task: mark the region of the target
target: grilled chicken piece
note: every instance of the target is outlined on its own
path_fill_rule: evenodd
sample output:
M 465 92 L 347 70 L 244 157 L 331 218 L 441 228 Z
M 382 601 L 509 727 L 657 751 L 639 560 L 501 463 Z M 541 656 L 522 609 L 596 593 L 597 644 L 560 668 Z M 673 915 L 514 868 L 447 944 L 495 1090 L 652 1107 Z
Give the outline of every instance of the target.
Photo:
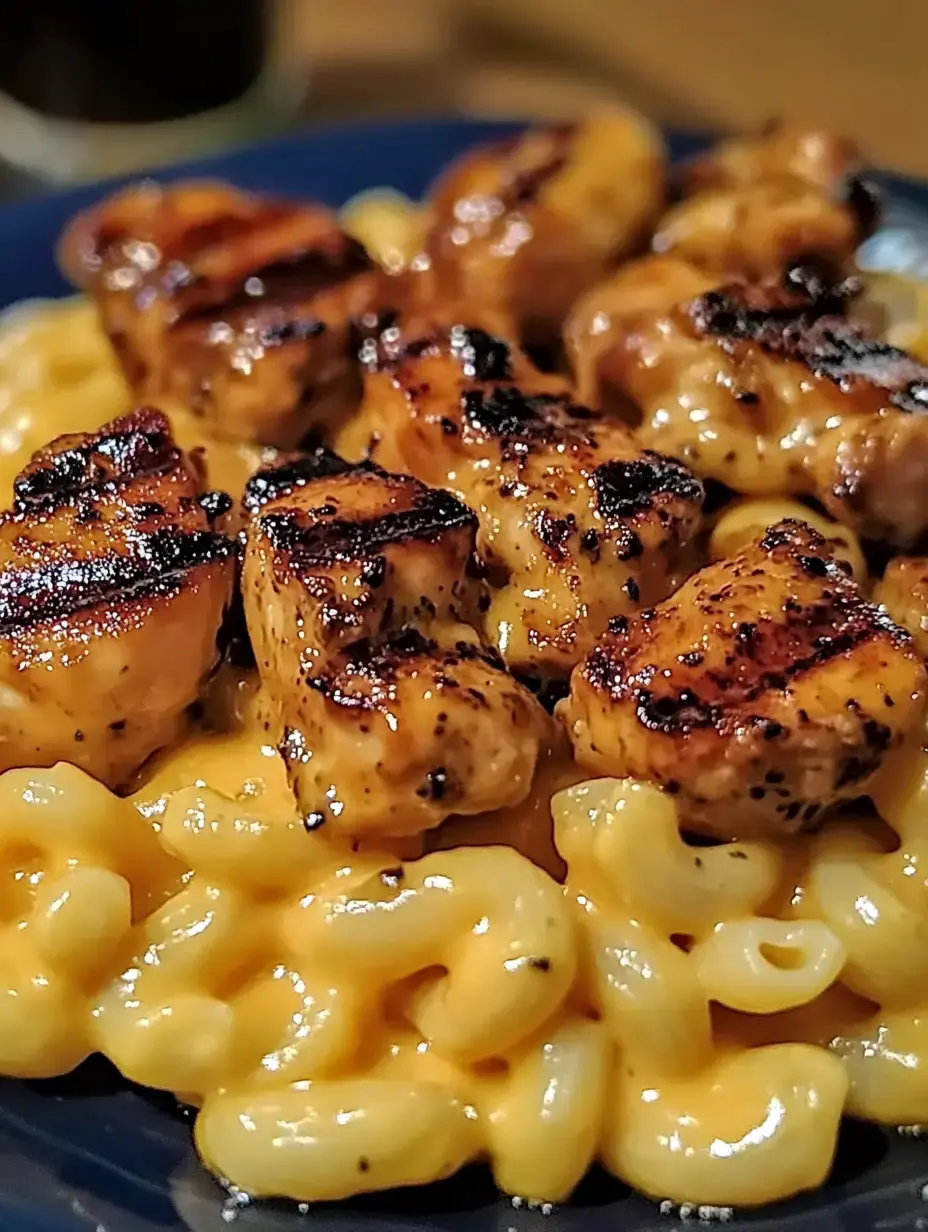
M 786 177 L 800 181 L 827 193 L 860 171 L 862 165 L 860 152 L 852 141 L 823 130 L 809 129 L 788 121 L 780 121 L 769 125 L 756 135 L 734 138 L 716 143 L 707 151 L 690 159 L 684 167 L 680 179 L 683 191 L 690 196 L 707 190 L 748 187 L 759 182 Z
M 62 239 L 60 258 L 67 275 L 96 298 L 104 328 L 139 398 L 175 397 L 224 435 L 288 448 L 296 445 L 310 430 L 338 422 L 357 407 L 360 389 L 350 342 L 350 320 L 374 303 L 381 276 L 361 245 L 340 230 L 333 215 L 323 207 L 249 196 L 220 184 L 195 182 L 165 188 L 149 184 L 123 191 L 73 221 Z
M 576 123 L 536 128 L 520 136 L 464 154 L 440 178 L 431 195 L 436 219 L 426 244 L 434 266 L 436 297 L 466 299 L 505 310 L 519 322 L 527 338 L 546 344 L 555 336 L 572 301 L 617 259 L 640 245 L 663 203 L 665 191 L 665 156 L 659 133 L 641 117 L 626 111 L 608 109 Z
M 351 467 L 326 450 L 253 478 L 245 497 L 253 512 L 247 533 L 243 585 L 248 625 L 262 681 L 279 713 L 283 730 L 281 749 L 298 802 L 310 828 L 327 823 L 342 833 L 408 835 L 436 826 L 450 813 L 471 814 L 519 803 L 529 792 L 539 749 L 550 736 L 550 720 L 535 698 L 507 675 L 496 655 L 484 649 L 466 619 L 475 597 L 467 571 L 475 540 L 475 516 L 449 493 L 428 488 L 407 475 L 390 475 L 369 462 Z
M 928 559 L 921 557 L 898 557 L 890 561 L 874 592 L 874 601 L 885 607 L 891 618 L 911 632 L 916 650 L 924 659 L 928 659 Z
M 824 433 L 815 445 L 808 466 L 812 491 L 831 515 L 854 529 L 859 535 L 905 549 L 924 543 L 928 521 L 928 369 L 900 350 L 876 343 L 868 359 L 873 363 L 877 383 L 885 381 L 883 404 L 875 414 L 852 418 Z M 860 355 L 861 386 L 870 379 L 867 354 Z M 853 390 L 856 374 L 847 380 Z
M 645 445 L 675 454 L 698 472 L 751 495 L 795 494 L 816 496 L 834 517 L 866 536 L 907 547 L 928 531 L 928 415 L 928 369 L 903 351 L 867 336 L 846 314 L 858 288 L 853 279 L 833 286 L 809 268 L 796 268 L 782 283 L 734 284 L 700 291 L 700 275 L 679 261 L 657 257 L 626 268 L 610 284 L 578 306 L 566 334 L 581 393 L 599 404 L 613 385 L 620 393 L 619 411 L 633 403 L 644 414 L 636 435 Z
M 753 278 L 776 276 L 791 264 L 812 254 L 840 268 L 852 255 L 867 234 L 851 204 L 830 197 L 802 182 L 782 179 L 735 189 L 721 189 L 704 192 L 671 208 L 660 221 L 651 243 L 655 252 L 678 256 L 719 277 L 743 276 Z
M 112 788 L 119 787 L 152 752 L 174 740 L 182 726 L 185 713 L 217 659 L 217 636 L 235 578 L 235 543 L 213 526 L 231 504 L 222 494 L 201 495 L 197 477 L 172 440 L 166 419 L 156 411 L 138 410 L 87 435 L 61 437 L 36 454 L 14 483 L 14 508 L 0 517 L 0 769 L 72 762 Z
M 659 223 L 653 239 L 654 251 L 673 254 L 719 276 L 742 275 L 751 278 L 778 276 L 787 266 L 812 255 L 841 267 L 875 225 L 879 207 L 872 189 L 859 177 L 860 159 L 852 144 L 824 133 L 788 125 L 771 127 L 759 137 L 725 143 L 694 161 L 681 177 L 687 198 L 671 208 Z
M 894 625 L 882 609 L 865 601 L 843 562 L 831 557 L 828 542 L 804 523 L 787 519 L 773 527 L 736 557 L 700 570 L 668 601 L 633 618 L 621 618 L 575 673 L 562 712 L 579 762 L 596 773 L 650 779 L 678 796 L 686 825 L 723 839 L 782 835 L 813 824 L 832 803 L 864 793 L 882 760 L 919 718 L 926 691 L 926 674 L 906 632 Z
M 663 427 L 672 447 L 677 441 L 667 429 L 666 416 L 658 415 L 656 425 L 649 422 L 649 407 L 644 401 L 644 423 L 639 402 L 648 392 L 628 377 L 637 375 L 637 367 L 631 368 L 640 348 L 644 367 L 653 352 L 659 361 L 665 320 L 677 307 L 716 287 L 715 280 L 677 257 L 648 256 L 626 264 L 607 280 L 600 283 L 576 301 L 564 327 L 564 346 L 574 375 L 576 396 L 585 404 L 610 411 L 651 435 Z M 675 434 L 682 446 L 693 444 L 682 425 Z M 673 422 L 683 417 L 677 412 Z M 691 435 L 698 429 L 690 426 Z
M 486 332 L 461 326 L 430 329 L 420 321 L 410 323 L 366 351 L 365 402 L 361 417 L 374 444 L 374 457 L 388 467 L 411 472 L 423 481 L 452 489 L 477 512 L 480 524 L 477 545 L 491 582 L 485 628 L 511 669 L 539 676 L 565 675 L 594 643 L 616 610 L 629 612 L 665 597 L 694 564 L 692 541 L 701 518 L 702 485 L 675 460 L 638 448 L 625 429 L 572 402 L 559 379 L 540 375 L 520 351 Z

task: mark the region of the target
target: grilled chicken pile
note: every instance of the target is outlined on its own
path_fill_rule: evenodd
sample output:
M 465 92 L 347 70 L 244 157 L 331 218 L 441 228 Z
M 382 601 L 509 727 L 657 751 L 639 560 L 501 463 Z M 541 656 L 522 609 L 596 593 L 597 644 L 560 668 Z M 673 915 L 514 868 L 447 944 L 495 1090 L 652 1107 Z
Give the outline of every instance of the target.
M 244 492 L 204 493 L 197 465 L 178 451 L 162 409 L 142 409 L 85 437 L 56 440 L 24 469 L 2 526 L 3 766 L 75 761 L 115 788 L 125 785 L 153 752 L 174 741 L 228 639 L 226 610 L 241 605 L 260 681 L 261 709 L 306 824 L 348 837 L 411 835 L 530 800 L 536 767 L 567 732 L 582 770 L 651 780 L 676 796 L 686 826 L 720 838 L 786 833 L 826 821 L 831 805 L 865 792 L 885 758 L 919 722 L 926 691 L 928 479 L 928 372 L 908 355 L 869 336 L 856 319 L 852 253 L 874 218 L 853 150 L 827 136 L 784 127 L 725 145 L 691 164 L 667 213 L 664 157 L 653 129 L 626 113 L 605 113 L 578 124 L 541 129 L 460 158 L 434 188 L 424 253 L 398 275 L 381 269 L 324 208 L 255 198 L 212 183 L 127 190 L 74 221 L 62 242 L 63 266 L 91 295 L 140 406 L 192 410 L 217 434 L 288 450 L 253 474 Z M 737 494 L 812 498 L 846 529 L 831 539 L 797 518 L 762 527 L 733 554 L 707 565 L 706 479 L 716 502 Z M 873 594 L 852 577 L 840 545 L 851 531 L 912 555 L 891 561 Z

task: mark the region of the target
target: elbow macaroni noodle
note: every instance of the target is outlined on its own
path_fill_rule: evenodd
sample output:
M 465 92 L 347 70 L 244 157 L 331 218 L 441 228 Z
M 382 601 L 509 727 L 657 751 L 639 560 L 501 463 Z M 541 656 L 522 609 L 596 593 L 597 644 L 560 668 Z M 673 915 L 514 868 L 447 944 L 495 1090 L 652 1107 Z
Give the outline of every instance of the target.
M 94 1050 L 104 1053 L 132 1080 L 173 1091 L 199 1107 L 196 1141 L 209 1166 L 247 1191 L 312 1201 L 440 1179 L 472 1159 L 487 1158 L 502 1189 L 540 1202 L 565 1199 L 595 1159 L 653 1197 L 710 1204 L 755 1204 L 818 1185 L 827 1175 L 842 1112 L 896 1124 L 928 1119 L 928 1017 L 924 1013 L 928 886 L 915 795 L 928 796 L 928 752 L 909 753 L 909 767 L 891 767 L 877 795 L 901 842 L 895 851 L 866 822 L 840 824 L 804 844 L 802 860 L 772 841 L 692 847 L 680 836 L 674 801 L 646 783 L 605 779 L 568 787 L 553 798 L 555 839 L 569 872 L 563 886 L 510 847 L 460 847 L 400 863 L 392 851 L 356 853 L 312 832 L 250 786 L 166 786 L 153 808 L 150 787 L 123 801 L 73 767 L 11 771 L 0 778 L 5 990 L 0 1017 L 0 1067 L 10 1075 L 41 1076 L 65 1071 Z
M 443 1178 L 473 1159 L 487 1159 L 502 1190 L 539 1202 L 565 1200 L 594 1160 L 651 1196 L 701 1204 L 759 1204 L 820 1184 L 827 1176 L 843 1112 L 894 1125 L 928 1121 L 928 750 L 904 749 L 886 769 L 874 795 L 885 826 L 868 819 L 831 824 L 818 836 L 694 848 L 681 838 L 675 802 L 649 784 L 605 779 L 581 784 L 554 766 L 538 790 L 553 790 L 554 850 L 545 851 L 541 810 L 450 825 L 438 840 L 480 843 L 420 854 L 409 846 L 355 851 L 300 825 L 277 755 L 251 736 L 241 714 L 240 733 L 197 738 L 162 761 L 134 796 L 120 800 L 74 767 L 9 771 L 0 778 L 0 1073 L 31 1078 L 64 1073 L 93 1051 L 107 1055 L 129 1079 L 174 1092 L 197 1106 L 196 1143 L 209 1168 L 253 1194 L 320 1200 Z M 29 316 L 20 310 L 0 328 L 0 485 L 8 486 L 27 454 L 54 434 L 85 430 L 128 409 L 129 396 L 87 304 L 76 299 Z M 866 565 L 855 537 L 802 507 L 747 500 L 724 512 L 711 535 L 711 554 L 732 552 L 755 529 L 788 514 L 818 524 L 861 579 Z M 202 427 L 171 410 L 182 444 L 204 446 L 214 482 L 235 488 L 256 458 L 244 447 L 202 437 Z M 380 205 L 391 210 L 389 241 L 407 260 L 416 231 L 401 202 L 359 202 L 352 225 L 376 230 Z M 512 848 L 527 846 L 563 883 Z

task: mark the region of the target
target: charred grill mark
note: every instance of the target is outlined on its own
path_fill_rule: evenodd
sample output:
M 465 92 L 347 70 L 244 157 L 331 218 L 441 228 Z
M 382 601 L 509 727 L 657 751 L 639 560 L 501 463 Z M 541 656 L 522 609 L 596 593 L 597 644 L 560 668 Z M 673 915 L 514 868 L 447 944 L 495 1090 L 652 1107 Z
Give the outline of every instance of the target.
M 443 673 L 452 670 L 461 662 L 478 660 L 491 670 L 504 673 L 505 669 L 498 657 L 490 650 L 465 642 L 456 643 L 452 650 L 440 650 L 436 642 L 426 637 L 415 628 L 405 627 L 381 637 L 363 640 L 354 644 L 342 659 L 318 675 L 305 677 L 307 686 L 335 704 L 350 709 L 372 710 L 378 708 L 380 698 L 365 689 L 363 685 L 395 685 L 403 671 L 418 670 L 431 676 L 437 687 L 457 688 L 459 683 Z
M 641 538 L 627 524 L 621 523 L 616 527 L 615 536 L 615 549 L 617 558 L 623 562 L 638 558 L 643 554 L 644 548 Z
M 245 213 L 219 212 L 210 218 L 178 230 L 173 237 L 169 237 L 162 245 L 164 256 L 175 262 L 183 264 L 199 252 L 222 245 L 231 248 L 238 241 L 251 237 L 261 228 L 278 224 L 293 216 L 293 207 L 282 201 L 267 201 Z M 103 244 L 111 244 L 117 237 L 110 228 L 104 228 L 99 237 Z M 117 238 L 128 239 L 124 233 L 120 233 Z
M 556 560 L 563 560 L 567 554 L 567 545 L 576 528 L 576 519 L 574 515 L 569 513 L 563 518 L 557 518 L 547 510 L 540 510 L 537 515 L 534 522 L 535 534 Z
M 786 520 L 769 529 L 761 543 L 762 550 L 789 559 L 796 569 L 824 584 L 819 596 L 804 604 L 796 602 L 783 609 L 784 621 L 760 614 L 750 623 L 742 622 L 723 637 L 727 651 L 724 670 L 707 671 L 694 677 L 679 668 L 701 668 L 706 655 L 695 650 L 674 655 L 676 666 L 662 671 L 659 661 L 640 668 L 635 662 L 636 653 L 645 652 L 652 633 L 648 626 L 658 616 L 673 621 L 674 607 L 644 613 L 634 625 L 626 618 L 609 626 L 616 641 L 600 644 L 589 656 L 583 671 L 591 685 L 616 700 L 633 699 L 638 720 L 650 731 L 673 735 L 707 727 L 728 735 L 747 723 L 756 727 L 763 740 L 775 740 L 785 733 L 781 724 L 749 709 L 766 695 L 790 690 L 800 678 L 868 643 L 890 640 L 896 647 L 908 647 L 912 639 L 877 606 L 866 601 L 833 559 L 815 554 L 827 551 L 827 540 L 801 522 Z M 710 594 L 705 586 L 691 597 L 695 608 L 713 619 L 717 603 L 731 598 L 729 592 L 739 577 L 736 560 L 732 582 Z M 862 715 L 867 747 L 881 757 L 893 736 L 890 727 Z M 800 724 L 809 718 L 798 710 Z M 846 777 L 839 786 L 857 780 Z
M 769 287 L 724 287 L 700 296 L 689 305 L 688 313 L 697 334 L 729 343 L 750 342 L 761 346 L 764 350 L 805 366 L 818 378 L 827 379 L 846 391 L 859 381 L 887 392 L 890 403 L 905 412 L 928 411 L 928 368 L 897 347 L 867 336 L 841 314 L 859 285 L 853 280 L 827 288 L 795 282 L 791 291 Z
M 817 376 L 826 378 L 844 388 L 855 380 L 862 380 L 888 392 L 890 403 L 908 413 L 928 411 L 928 368 L 900 349 L 880 341 L 863 337 L 852 325 L 839 321 L 832 325 L 822 321 L 805 339 L 802 360 Z
M 180 464 L 181 455 L 172 439 L 167 421 L 160 413 L 143 410 L 115 421 L 103 432 L 81 439 L 72 446 L 58 449 L 55 442 L 30 462 L 14 483 L 14 511 L 18 513 L 49 512 L 72 503 L 105 484 L 122 485 L 142 477 L 151 477 L 167 473 Z
M 513 378 L 510 347 L 502 340 L 481 329 L 457 325 L 450 332 L 451 351 L 460 359 L 464 375 L 479 382 L 507 381 Z
M 437 644 L 414 628 L 406 627 L 379 639 L 368 639 L 357 642 L 352 646 L 346 662 L 332 667 L 319 675 L 306 677 L 308 687 L 339 704 L 355 707 L 372 705 L 370 700 L 363 696 L 346 692 L 344 686 L 353 676 L 388 684 L 395 683 L 400 670 L 411 661 L 429 659 L 437 652 Z
M 247 261 L 233 262 L 234 272 L 226 277 L 215 275 L 193 276 L 174 292 L 178 311 L 170 329 L 201 319 L 214 319 L 243 309 L 256 308 L 262 303 L 293 304 L 308 301 L 376 268 L 360 241 L 338 231 L 334 231 L 311 248 L 300 248 L 258 268 L 246 270 Z M 308 337 L 319 331 L 311 324 Z M 249 238 L 247 234 L 240 237 L 244 245 Z
M 345 461 L 332 451 L 324 447 L 320 447 L 314 451 L 305 455 L 292 458 L 279 465 L 257 471 L 247 482 L 243 497 L 243 504 L 248 513 L 257 514 L 267 503 L 289 494 L 315 480 L 346 473 L 354 469 L 371 470 L 370 464 L 353 464 Z
M 697 728 L 718 727 L 723 717 L 721 707 L 703 702 L 691 689 L 683 689 L 675 696 L 654 697 L 650 690 L 642 688 L 635 691 L 636 716 L 641 724 L 649 730 L 666 734 L 684 733 Z
M 759 544 L 765 552 L 771 553 L 782 547 L 804 547 L 812 551 L 822 551 L 825 547 L 825 538 L 804 523 L 788 517 L 768 528 Z
M 644 451 L 639 459 L 607 462 L 596 468 L 592 477 L 601 515 L 607 519 L 620 519 L 646 512 L 661 498 L 701 504 L 704 494 L 702 484 L 690 471 L 676 460 L 652 451 Z
M 363 367 L 372 372 L 394 372 L 405 360 L 414 360 L 430 355 L 450 355 L 460 363 L 464 377 L 478 382 L 507 381 L 513 379 L 511 347 L 503 340 L 478 327 L 456 324 L 447 329 L 438 328 L 414 338 L 404 340 L 398 314 L 391 310 L 376 314 L 372 314 L 352 323 L 352 349 L 356 351 Z
M 763 739 L 774 739 L 783 733 L 781 725 L 759 714 L 744 716 L 742 708 L 760 701 L 767 694 L 786 691 L 812 670 L 816 670 L 886 633 L 883 620 L 876 618 L 877 609 L 859 600 L 857 611 L 838 614 L 836 620 L 854 620 L 853 626 L 832 637 L 814 639 L 806 654 L 798 654 L 798 647 L 785 644 L 789 635 L 773 627 L 768 641 L 758 637 L 759 649 L 754 653 L 745 653 L 740 660 L 756 663 L 756 672 L 731 676 L 708 673 L 700 693 L 692 683 L 675 688 L 670 680 L 662 681 L 665 691 L 660 693 L 648 686 L 658 674 L 656 667 L 645 684 L 639 681 L 639 673 L 629 672 L 622 646 L 601 645 L 589 654 L 583 673 L 594 688 L 608 694 L 616 701 L 629 697 L 634 700 L 637 719 L 649 731 L 670 735 L 711 728 L 724 735 L 746 722 L 757 726 Z M 683 664 L 689 656 L 678 659 Z
M 410 541 L 434 541 L 447 531 L 461 528 L 476 529 L 477 521 L 471 510 L 446 491 L 416 487 L 412 508 L 384 514 L 366 521 L 351 521 L 342 519 L 310 521 L 315 511 L 288 509 L 269 512 L 259 517 L 260 530 L 276 550 L 289 554 L 291 567 L 298 571 L 339 561 L 356 561 L 375 557 L 388 546 Z
M 174 592 L 183 584 L 187 574 L 201 566 L 226 560 L 236 552 L 235 544 L 223 535 L 210 531 L 185 532 L 174 529 L 166 529 L 132 538 L 130 554 L 113 553 L 86 559 L 41 560 L 41 547 L 37 545 L 35 561 L 23 566 L 6 568 L 0 575 L 0 633 L 4 634 L 63 618 L 104 603 L 115 605 Z
M 502 195 L 502 199 L 507 208 L 526 205 L 534 202 L 546 184 L 564 169 L 570 154 L 570 146 L 578 127 L 576 122 L 547 126 L 542 131 L 549 140 L 551 149 L 548 156 L 531 168 L 516 173 L 508 177 Z M 506 152 L 517 149 L 517 143 Z
M 799 345 L 801 334 L 821 319 L 838 318 L 841 322 L 848 302 L 860 292 L 860 283 L 853 278 L 834 285 L 817 265 L 800 264 L 789 268 L 782 287 L 771 284 L 731 284 L 704 293 L 689 303 L 687 311 L 697 333 L 735 341 L 754 341 L 772 350 Z
M 295 342 L 304 342 L 325 332 L 326 326 L 323 321 L 313 318 L 294 318 L 278 323 L 271 323 L 261 327 L 260 344 L 266 348 L 273 348 Z
M 495 438 L 515 437 L 544 443 L 555 442 L 571 432 L 585 440 L 591 439 L 585 429 L 585 421 L 596 419 L 594 413 L 586 408 L 572 403 L 562 396 L 553 394 L 527 394 L 515 386 L 498 386 L 489 390 L 475 389 L 465 391 L 460 399 L 465 422 L 471 429 Z
M 557 399 L 548 395 L 526 395 L 516 388 L 505 387 L 486 391 L 479 389 L 466 391 L 462 396 L 462 409 L 465 420 L 470 427 L 494 437 L 528 435 L 553 439 L 556 433 L 556 427 L 545 418 L 545 413 Z
M 233 505 L 232 499 L 227 493 L 219 491 L 211 491 L 204 494 L 197 500 L 207 519 L 211 524 L 217 521 L 232 509 Z M 158 513 L 164 513 L 163 507 L 157 506 Z

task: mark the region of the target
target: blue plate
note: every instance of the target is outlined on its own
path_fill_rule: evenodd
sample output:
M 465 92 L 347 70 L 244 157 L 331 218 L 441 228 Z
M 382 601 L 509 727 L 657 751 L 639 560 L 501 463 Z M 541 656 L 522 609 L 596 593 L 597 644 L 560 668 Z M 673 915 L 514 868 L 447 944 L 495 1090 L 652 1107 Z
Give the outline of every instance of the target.
M 228 1197 L 198 1165 L 190 1143 L 189 1128 L 169 1098 L 128 1086 L 107 1063 L 93 1059 L 67 1078 L 42 1082 L 0 1081 L 0 1232 L 220 1232 L 234 1221 L 236 1232 L 528 1232 L 653 1232 L 668 1228 L 667 1214 L 599 1172 L 586 1179 L 571 1204 L 551 1214 L 519 1207 L 496 1195 L 486 1170 L 474 1168 L 441 1185 L 366 1198 L 341 1205 L 317 1207 L 303 1220 L 294 1206 L 240 1203 Z M 328 129 L 158 173 L 160 180 L 193 175 L 219 176 L 247 189 L 314 198 L 336 206 L 364 188 L 384 183 L 417 198 L 447 161 L 472 144 L 515 131 L 516 125 L 459 121 L 436 121 Z M 852 1232 L 928 1230 L 928 1155 L 923 1142 L 848 1121 L 843 1129 L 831 1180 L 821 1192 L 736 1218 L 758 1232 Z M 19 204 L 0 211 L 0 307 L 27 298 L 68 293 L 52 259 L 57 235 L 70 216 L 114 187 L 109 183 Z M 924 237 L 928 210 L 928 189 L 914 182 L 882 177 L 890 190 L 889 224 L 866 248 L 867 261 L 875 268 L 928 269 Z M 697 137 L 672 137 L 672 153 L 678 158 L 703 144 Z M 709 1212 L 683 1211 L 694 1222 Z

